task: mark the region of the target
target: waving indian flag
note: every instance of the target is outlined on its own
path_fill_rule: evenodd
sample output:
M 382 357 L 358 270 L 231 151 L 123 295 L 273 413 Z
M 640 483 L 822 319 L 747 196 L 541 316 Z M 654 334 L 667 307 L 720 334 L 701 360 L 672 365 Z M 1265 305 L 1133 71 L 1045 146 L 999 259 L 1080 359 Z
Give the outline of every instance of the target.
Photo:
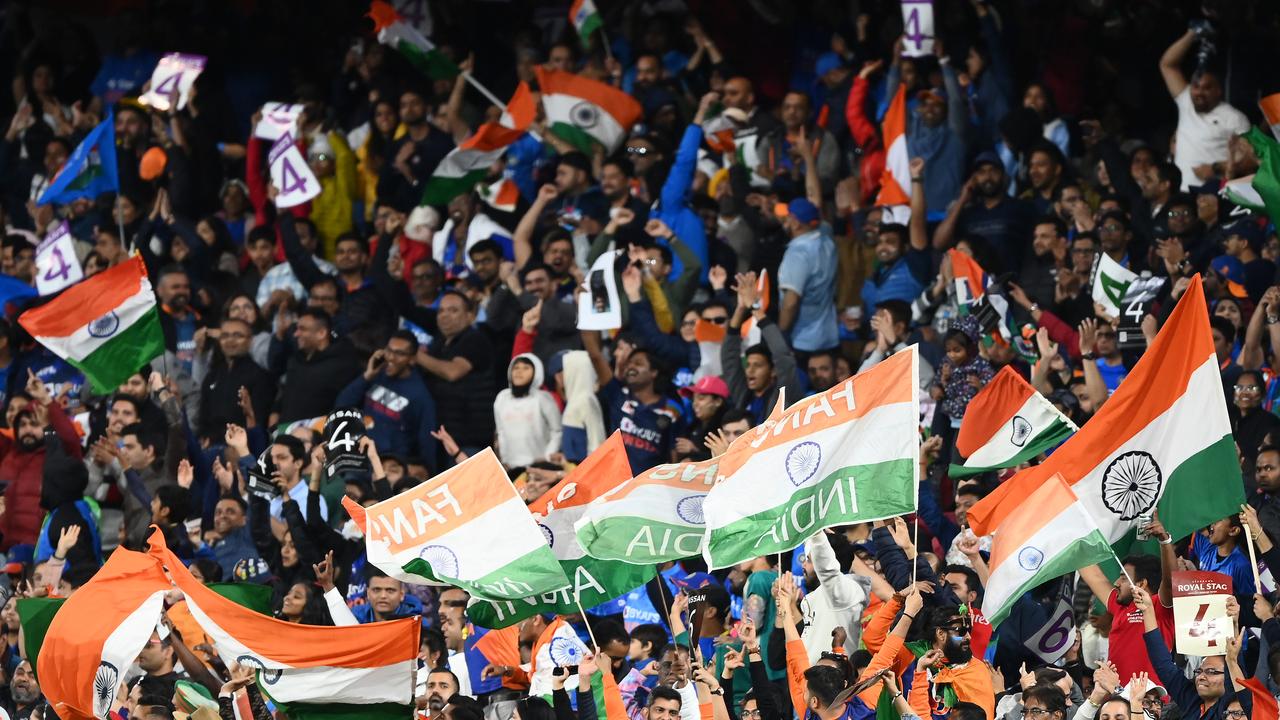
M 139 368 L 164 352 L 164 340 L 155 298 L 141 256 L 135 255 L 125 261 L 69 288 L 49 303 L 23 313 L 17 320 L 37 341 L 84 373 L 95 391 L 101 393 L 111 392 Z
M 762 426 L 747 435 L 749 442 L 735 444 L 719 459 L 720 482 L 708 493 L 704 506 L 706 528 L 704 555 L 711 569 L 726 567 L 752 558 L 796 548 L 815 532 L 831 526 L 900 515 L 915 510 L 918 479 L 919 418 L 917 349 L 913 346 L 822 393 L 788 406 L 772 427 Z
M 529 671 L 530 681 L 529 696 L 534 697 L 552 694 L 552 673 L 556 667 L 564 667 L 577 666 L 590 652 L 574 630 L 563 618 L 557 616 L 543 631 L 534 643 Z
M 343 505 L 364 531 L 368 561 L 391 576 L 410 582 L 463 587 L 474 597 L 487 600 L 523 600 L 532 595 L 558 590 L 570 584 L 544 536 L 493 451 L 489 448 L 416 487 L 363 510 L 345 497 Z
M 602 20 L 593 0 L 574 0 L 569 12 L 570 19 L 578 33 L 584 46 L 589 45 L 590 35 L 602 27 Z
M 447 79 L 455 77 L 460 71 L 456 64 L 437 49 L 434 44 L 400 16 L 393 6 L 383 0 L 373 0 L 368 15 L 374 22 L 374 27 L 379 43 L 390 47 L 399 53 L 414 67 L 433 79 Z
M 534 119 L 536 110 L 528 85 L 521 82 L 507 107 L 507 114 L 514 124 L 510 126 L 492 122 L 481 125 L 474 134 L 443 158 L 434 171 L 424 190 L 421 205 L 444 205 L 458 195 L 470 192 L 485 179 L 492 165 L 501 158 L 508 146 L 520 138 Z
M 1038 392 L 1010 366 L 1006 366 L 970 401 L 956 440 L 956 449 L 965 459 L 963 463 L 950 465 L 950 477 L 958 478 L 998 469 L 1013 467 L 1034 458 L 1060 444 L 1078 430 L 1077 426 Z
M 418 617 L 352 626 L 321 626 L 290 623 L 257 613 L 224 597 L 203 585 L 166 546 L 162 533 L 155 530 L 149 540 L 149 554 L 166 568 L 174 584 L 184 593 L 188 609 L 225 661 L 256 668 L 259 689 L 275 703 L 286 706 L 289 718 L 325 717 L 337 719 L 356 718 L 406 717 L 413 702 L 413 680 L 419 644 L 420 621 Z
M 602 604 L 645 584 L 655 573 L 654 565 L 638 565 L 612 560 L 601 560 L 588 556 L 575 535 L 574 524 L 585 512 L 589 503 L 626 481 L 631 473 L 620 431 L 615 432 L 568 475 L 529 506 L 529 510 L 570 582 L 561 588 L 522 599 L 473 603 L 468 609 L 468 618 L 482 627 L 501 628 L 538 613 L 570 614 Z
M 48 626 L 38 657 L 38 671 L 41 690 L 59 717 L 68 720 L 106 719 L 122 679 L 150 639 L 160 621 L 164 606 L 164 594 L 172 587 L 158 564 L 145 554 L 120 548 L 113 552 L 107 562 L 89 581 L 62 604 Z
M 906 136 L 907 121 L 906 87 L 900 84 L 882 120 L 882 136 L 886 149 L 885 168 L 881 178 L 881 185 L 875 204 L 889 207 L 896 222 L 906 222 L 910 214 L 910 186 L 909 155 Z
M 643 114 L 642 106 L 631 96 L 607 84 L 564 71 L 550 70 L 535 65 L 535 71 L 547 120 L 551 131 L 590 156 L 594 145 L 598 143 L 609 153 L 616 151 L 626 139 L 626 135 Z
M 1041 464 L 1021 471 L 968 511 L 967 519 L 976 534 L 987 535 L 1029 502 L 1036 489 L 1057 473 L 1064 477 L 1112 544 L 1129 536 L 1138 517 L 1157 509 L 1163 525 L 1177 539 L 1238 511 L 1243 499 L 1243 489 L 1200 277 L 1196 275 L 1154 341 L 1122 383 L 1090 421 Z
M 989 564 L 990 573 L 984 596 L 983 613 L 993 627 L 1008 616 L 1013 606 L 1023 593 L 1043 583 L 1079 569 L 1114 557 L 1111 547 L 1091 515 L 1061 475 L 1055 474 L 1032 493 L 1027 502 L 1000 524 L 993 539 Z

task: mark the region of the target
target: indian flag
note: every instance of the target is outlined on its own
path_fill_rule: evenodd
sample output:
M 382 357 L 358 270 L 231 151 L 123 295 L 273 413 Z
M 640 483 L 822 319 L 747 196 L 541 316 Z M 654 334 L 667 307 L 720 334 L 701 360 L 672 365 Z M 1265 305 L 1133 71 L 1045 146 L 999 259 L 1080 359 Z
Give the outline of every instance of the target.
M 155 297 L 141 256 L 135 255 L 118 265 L 70 287 L 51 302 L 22 314 L 18 321 L 36 340 L 85 374 L 96 392 L 105 393 L 113 391 L 136 370 L 164 352 L 164 341 Z
M 545 113 L 551 131 L 590 156 L 594 144 L 602 145 L 608 154 L 616 151 L 625 141 L 627 134 L 643 113 L 641 104 L 629 95 L 607 84 L 564 71 L 550 70 L 535 65 L 535 70 Z
M 491 449 L 486 449 L 468 460 L 399 495 L 364 509 L 344 498 L 344 506 L 364 532 L 368 561 L 391 576 L 410 583 L 459 586 L 475 597 L 486 600 L 524 600 L 530 596 L 560 590 L 569 584 L 546 539 Z
M 93 577 L 62 604 L 47 627 L 36 663 L 41 690 L 59 718 L 66 720 L 106 719 L 121 682 L 156 629 L 164 608 L 164 595 L 172 587 L 158 564 L 145 554 L 120 548 L 113 552 L 106 563 Z
M 164 565 L 174 585 L 184 593 L 189 611 L 227 664 L 233 661 L 256 668 L 258 686 L 272 702 L 282 707 L 290 718 L 301 720 L 322 716 L 330 719 L 406 717 L 413 702 L 413 681 L 419 645 L 420 622 L 418 617 L 352 626 L 322 626 L 293 624 L 254 612 L 204 586 L 165 545 L 164 537 L 157 529 L 149 539 L 152 566 Z
M 589 45 L 590 35 L 602 27 L 602 20 L 593 0 L 574 0 L 569 12 L 570 19 L 578 33 L 584 46 Z
M 952 248 L 948 253 L 952 268 L 957 295 L 957 302 L 961 305 L 970 305 L 985 295 L 987 288 L 990 284 L 990 277 L 974 258 L 967 254 Z
M 530 666 L 528 672 L 530 679 L 529 696 L 535 697 L 552 694 L 552 672 L 557 667 L 578 666 L 590 651 L 578 636 L 575 630 L 561 617 L 557 616 L 540 634 L 532 649 Z M 576 676 L 571 679 L 576 687 Z
M 1251 174 L 1246 176 L 1227 181 L 1219 191 L 1219 196 L 1224 198 L 1236 205 L 1257 212 L 1265 212 L 1265 204 L 1260 194 L 1252 185 L 1255 175 Z
M 828 527 L 900 515 L 915 510 L 919 470 L 918 350 L 913 346 L 820 394 L 806 398 L 788 407 L 771 427 L 762 426 L 745 436 L 750 441 L 733 445 L 719 460 L 719 481 L 707 496 L 704 506 L 706 527 L 704 555 L 712 570 L 796 547 L 814 533 Z
M 455 197 L 472 191 L 484 180 L 492 166 L 501 159 L 507 147 L 521 137 L 535 118 L 536 108 L 527 83 L 520 82 L 499 123 L 486 123 L 480 126 L 475 133 L 441 160 L 424 190 L 421 205 L 444 205 Z M 510 207 L 514 210 L 514 198 Z
M 1086 508 L 1061 475 L 1055 474 L 1033 492 L 1017 512 L 1006 517 L 998 527 L 992 543 L 989 565 L 990 573 L 984 596 L 983 613 L 993 627 L 1007 617 L 1018 599 L 1026 592 L 1043 583 L 1079 569 L 1114 557 L 1109 543 Z
M 907 117 L 906 87 L 900 84 L 890 104 L 882 121 L 882 135 L 886 150 L 885 168 L 881 180 L 881 185 L 875 204 L 891 209 L 896 221 L 905 223 L 910 214 L 910 199 L 909 186 L 910 182 L 909 157 L 906 138 Z
M 473 603 L 468 609 L 468 618 L 481 627 L 501 628 L 538 613 L 573 614 L 581 609 L 598 606 L 645 584 L 655 573 L 654 565 L 635 565 L 614 560 L 601 560 L 588 556 L 575 535 L 574 526 L 586 511 L 588 504 L 623 483 L 631 473 L 620 431 L 615 432 L 568 475 L 529 506 L 529 510 L 570 582 L 552 591 L 516 600 Z
M 1274 93 L 1264 97 L 1259 100 L 1259 106 L 1262 111 L 1267 124 L 1276 140 L 1280 140 L 1280 93 Z
M 965 459 L 962 464 L 951 464 L 949 475 L 955 479 L 993 470 L 1012 467 L 1028 461 L 1060 444 L 1079 429 L 1010 366 L 1005 366 L 970 402 L 956 440 L 956 449 Z
M 1228 417 L 1219 368 L 1212 341 L 1203 287 L 1199 277 L 1195 277 L 1155 340 L 1130 373 L 1092 419 L 1041 464 L 1020 472 L 968 511 L 967 519 L 977 535 L 989 534 L 1030 501 L 1035 491 L 1057 473 L 1067 480 L 1108 541 L 1115 544 L 1130 534 L 1138 517 L 1158 509 L 1160 519 L 1173 538 L 1181 538 L 1237 511 L 1243 500 L 1243 485 Z
M 1273 219 L 1280 217 L 1280 141 L 1273 137 L 1269 136 L 1256 126 L 1241 136 L 1253 147 L 1259 161 L 1259 167 L 1252 180 L 1251 186 L 1265 210 L 1267 215 Z
M 393 6 L 383 0 L 373 0 L 368 15 L 374 22 L 374 27 L 379 43 L 391 47 L 403 56 L 414 67 L 433 79 L 449 79 L 458 75 L 460 71 L 456 64 L 437 49 L 433 43 L 403 19 Z
M 518 187 L 510 178 L 503 177 L 493 183 L 484 186 L 478 191 L 485 203 L 496 210 L 503 212 L 514 212 L 520 197 Z

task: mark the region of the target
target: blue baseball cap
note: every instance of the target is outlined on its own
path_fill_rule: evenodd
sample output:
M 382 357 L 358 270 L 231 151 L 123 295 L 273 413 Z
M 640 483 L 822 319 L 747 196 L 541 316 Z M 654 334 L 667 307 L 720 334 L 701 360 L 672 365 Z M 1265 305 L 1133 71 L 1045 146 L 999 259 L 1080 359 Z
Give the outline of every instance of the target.
M 844 62 L 840 55 L 833 51 L 828 51 L 819 56 L 815 63 L 815 73 L 819 79 L 831 71 L 843 67 Z
M 778 205 L 776 208 L 776 214 L 781 217 L 791 216 L 801 223 L 806 225 L 816 223 L 820 218 L 818 209 L 812 202 L 805 198 L 797 198 L 790 201 L 786 206 Z

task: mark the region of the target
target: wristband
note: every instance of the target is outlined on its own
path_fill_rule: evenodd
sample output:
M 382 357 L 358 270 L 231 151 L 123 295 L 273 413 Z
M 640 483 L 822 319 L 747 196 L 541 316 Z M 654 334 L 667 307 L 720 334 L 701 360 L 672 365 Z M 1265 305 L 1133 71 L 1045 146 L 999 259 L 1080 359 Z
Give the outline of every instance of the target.
M 1162 545 L 1173 545 L 1174 540 L 1170 532 L 1166 534 L 1164 539 L 1158 539 L 1157 542 Z

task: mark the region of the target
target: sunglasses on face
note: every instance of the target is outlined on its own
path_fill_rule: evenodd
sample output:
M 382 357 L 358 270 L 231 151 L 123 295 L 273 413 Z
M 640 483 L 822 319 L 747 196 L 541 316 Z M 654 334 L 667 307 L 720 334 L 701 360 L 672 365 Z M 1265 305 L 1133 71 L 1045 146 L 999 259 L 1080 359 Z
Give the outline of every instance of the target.
M 701 318 L 705 321 L 718 325 L 723 325 L 727 323 L 728 318 L 725 316 L 715 316 L 711 317 L 707 317 Z

